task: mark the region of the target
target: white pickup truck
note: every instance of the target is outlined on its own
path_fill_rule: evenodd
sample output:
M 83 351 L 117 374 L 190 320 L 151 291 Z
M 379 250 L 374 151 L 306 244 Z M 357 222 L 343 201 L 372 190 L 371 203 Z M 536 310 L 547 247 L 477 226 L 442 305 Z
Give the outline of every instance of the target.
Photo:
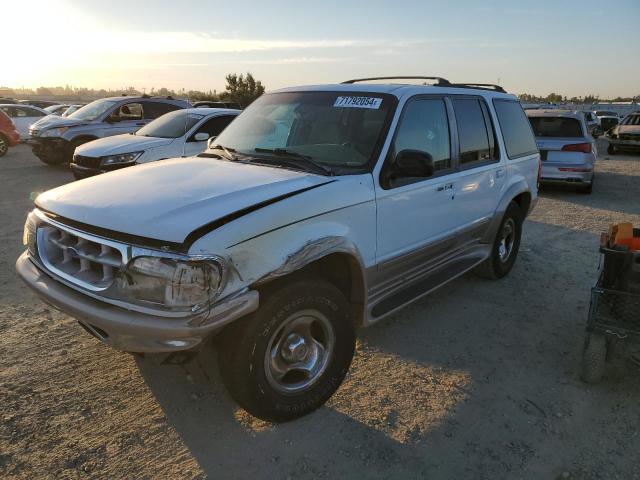
M 536 202 L 540 160 L 531 128 L 518 100 L 497 86 L 451 83 L 442 78 L 422 77 L 435 85 L 411 85 L 394 78 L 383 84 L 361 79 L 338 84 L 289 88 L 263 95 L 248 108 L 198 157 L 166 160 L 114 172 L 53 189 L 38 196 L 24 228 L 25 253 L 17 260 L 17 271 L 28 285 L 48 303 L 75 317 L 87 331 L 108 345 L 129 352 L 192 352 L 218 333 L 221 376 L 234 399 L 254 416 L 280 422 L 304 415 L 323 404 L 341 384 L 353 359 L 356 327 L 371 325 L 471 269 L 494 280 L 508 274 L 517 257 L 523 221 Z

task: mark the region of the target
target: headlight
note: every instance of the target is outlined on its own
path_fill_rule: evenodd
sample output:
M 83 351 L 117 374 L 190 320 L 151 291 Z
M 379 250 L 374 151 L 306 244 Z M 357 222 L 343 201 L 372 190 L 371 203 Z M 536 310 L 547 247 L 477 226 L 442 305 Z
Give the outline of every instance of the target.
M 30 254 L 35 254 L 36 250 L 36 227 L 35 216 L 33 211 L 28 214 L 27 219 L 24 226 L 23 235 L 23 245 L 27 247 Z
M 67 129 L 68 131 L 68 127 L 61 127 L 59 128 L 53 128 L 45 130 L 40 132 L 39 136 L 42 137 L 58 137 L 62 135 Z
M 138 152 L 133 152 L 121 154 L 107 156 L 101 157 L 101 166 L 105 166 L 117 164 L 122 164 L 135 162 L 144 152 L 140 151 Z
M 207 258 L 179 259 L 147 256 L 134 258 L 128 265 L 124 274 L 118 277 L 118 288 L 123 296 L 132 300 L 158 304 L 170 309 L 184 309 L 197 310 L 213 300 L 221 289 L 224 270 L 219 260 Z

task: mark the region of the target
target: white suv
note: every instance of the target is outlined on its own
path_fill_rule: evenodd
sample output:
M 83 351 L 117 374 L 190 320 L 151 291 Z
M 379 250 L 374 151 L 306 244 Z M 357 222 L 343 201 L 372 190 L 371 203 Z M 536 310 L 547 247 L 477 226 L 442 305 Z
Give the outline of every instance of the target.
M 281 422 L 306 414 L 324 403 L 341 384 L 353 357 L 356 327 L 370 325 L 471 269 L 489 278 L 501 278 L 511 270 L 518 252 L 523 221 L 536 202 L 540 159 L 530 126 L 518 100 L 497 86 L 456 84 L 426 76 L 436 85 L 378 84 L 363 79 L 342 84 L 287 88 L 256 99 L 200 156 L 152 163 L 57 188 L 39 195 L 25 225 L 24 242 L 28 249 L 17 261 L 18 274 L 47 302 L 77 318 L 86 331 L 115 348 L 133 352 L 192 352 L 215 334 L 220 334 L 219 353 L 223 380 L 237 403 L 257 417 Z

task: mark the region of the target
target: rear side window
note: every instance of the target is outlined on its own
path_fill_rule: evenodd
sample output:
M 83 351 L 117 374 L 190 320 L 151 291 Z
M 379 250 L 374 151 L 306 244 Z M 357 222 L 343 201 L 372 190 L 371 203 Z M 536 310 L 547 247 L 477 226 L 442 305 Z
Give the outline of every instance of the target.
M 45 113 L 44 113 L 39 110 L 25 107 L 21 109 L 24 111 L 24 115 L 20 115 L 18 116 L 36 117 L 40 117 L 45 116 Z
M 121 105 L 112 115 L 112 117 L 117 117 L 121 121 L 130 121 L 141 120 L 143 117 L 143 111 L 141 103 L 127 103 L 129 104 Z
M 142 102 L 144 109 L 144 119 L 155 119 L 165 114 L 176 110 L 181 109 L 181 107 L 173 104 L 161 102 Z
M 457 98 L 451 98 L 454 109 L 457 126 L 460 149 L 460 163 L 463 167 L 467 164 L 479 162 L 485 162 L 494 159 L 494 139 L 493 130 L 487 115 L 486 110 L 481 103 L 479 99 Z
M 519 102 L 515 101 L 501 100 L 494 100 L 494 105 L 504 140 L 508 158 L 513 159 L 530 154 L 537 153 L 537 148 L 531 126 Z
M 540 137 L 583 137 L 584 135 L 579 121 L 573 118 L 553 117 L 530 117 L 529 119 L 534 132 L 535 136 Z

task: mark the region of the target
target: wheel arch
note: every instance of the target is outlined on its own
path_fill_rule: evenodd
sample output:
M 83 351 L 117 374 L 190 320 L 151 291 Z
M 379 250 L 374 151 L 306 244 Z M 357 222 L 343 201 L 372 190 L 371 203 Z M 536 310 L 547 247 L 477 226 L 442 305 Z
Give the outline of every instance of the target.
M 363 323 L 367 289 L 365 269 L 360 255 L 356 247 L 348 240 L 342 237 L 327 237 L 306 243 L 302 248 L 288 256 L 283 264 L 262 277 L 253 283 L 252 287 L 262 288 L 275 282 L 282 282 L 291 280 L 302 275 L 311 275 L 321 277 L 333 284 L 344 294 L 352 307 L 352 317 L 357 326 Z

